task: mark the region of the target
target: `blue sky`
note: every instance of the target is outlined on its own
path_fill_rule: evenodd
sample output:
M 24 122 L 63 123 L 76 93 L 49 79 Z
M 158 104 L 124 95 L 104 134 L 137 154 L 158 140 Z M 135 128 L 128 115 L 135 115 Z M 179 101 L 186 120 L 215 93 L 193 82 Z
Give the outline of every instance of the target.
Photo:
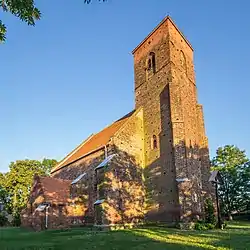
M 199 100 L 204 106 L 205 119 L 211 154 L 213 156 L 217 147 L 226 144 L 234 144 L 250 153 L 250 126 L 249 103 L 250 82 L 249 78 L 250 38 L 250 20 L 249 16 L 250 2 L 246 0 L 237 1 L 215 0 L 206 1 L 194 0 L 190 1 L 178 0 L 110 0 L 105 4 L 95 2 L 90 5 L 84 5 L 82 0 L 67 1 L 63 0 L 44 1 L 38 0 L 37 5 L 43 13 L 42 20 L 38 22 L 36 27 L 30 27 L 10 15 L 4 14 L 3 19 L 8 28 L 8 41 L 0 47 L 1 80 L 0 85 L 0 171 L 7 171 L 10 162 L 20 159 L 40 159 L 47 157 L 61 159 L 91 133 L 96 132 L 133 109 L 134 105 L 133 84 L 134 84 L 132 51 L 140 42 L 168 13 L 195 48 L 195 66 Z

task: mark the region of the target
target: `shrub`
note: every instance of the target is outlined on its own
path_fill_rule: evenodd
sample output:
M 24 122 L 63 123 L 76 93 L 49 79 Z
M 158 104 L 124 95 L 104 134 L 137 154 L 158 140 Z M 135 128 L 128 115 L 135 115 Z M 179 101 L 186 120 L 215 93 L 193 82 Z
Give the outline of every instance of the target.
M 0 227 L 6 226 L 8 222 L 8 220 L 6 216 L 2 213 L 0 213 Z
M 206 223 L 202 221 L 198 221 L 200 222 L 195 223 L 194 228 L 196 230 L 210 230 L 215 228 L 215 224 L 210 223 Z
M 207 230 L 206 224 L 201 222 L 196 222 L 198 223 L 195 223 L 194 229 L 197 230 Z
M 206 229 L 210 230 L 215 228 L 215 224 L 209 223 L 204 224 L 206 225 Z

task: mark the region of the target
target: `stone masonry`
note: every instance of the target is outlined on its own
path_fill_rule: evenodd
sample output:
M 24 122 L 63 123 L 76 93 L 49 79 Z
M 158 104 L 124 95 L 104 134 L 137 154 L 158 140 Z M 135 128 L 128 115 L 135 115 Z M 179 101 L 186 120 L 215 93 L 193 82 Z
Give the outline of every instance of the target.
M 85 173 L 83 178 L 76 184 L 69 186 L 71 199 L 77 199 L 84 221 L 92 224 L 106 226 L 130 224 L 145 222 L 160 222 L 189 221 L 203 214 L 204 199 L 213 194 L 213 189 L 208 182 L 210 171 L 208 143 L 205 130 L 202 106 L 197 101 L 197 91 L 193 61 L 193 48 L 176 26 L 170 17 L 166 17 L 133 51 L 134 60 L 135 94 L 135 110 L 125 116 L 98 133 L 91 136 L 68 155 L 52 170 L 51 177 L 72 181 L 80 175 Z M 95 168 L 109 156 L 114 157 L 103 166 Z M 67 209 L 70 211 L 70 202 Z

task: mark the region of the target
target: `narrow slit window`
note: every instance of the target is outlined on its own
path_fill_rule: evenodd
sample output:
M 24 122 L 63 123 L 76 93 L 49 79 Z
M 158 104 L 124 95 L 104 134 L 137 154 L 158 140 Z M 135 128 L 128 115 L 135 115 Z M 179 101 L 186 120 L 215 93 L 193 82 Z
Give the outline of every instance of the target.
M 192 148 L 192 142 L 190 138 L 190 148 Z
M 156 135 L 153 135 L 152 142 L 152 149 L 157 149 L 158 148 L 158 144 L 157 137 Z
M 150 54 L 152 65 L 152 69 L 154 74 L 156 71 L 156 66 L 155 53 L 151 52 Z
M 152 64 L 151 59 L 148 59 L 147 64 L 147 70 L 150 71 L 152 67 Z

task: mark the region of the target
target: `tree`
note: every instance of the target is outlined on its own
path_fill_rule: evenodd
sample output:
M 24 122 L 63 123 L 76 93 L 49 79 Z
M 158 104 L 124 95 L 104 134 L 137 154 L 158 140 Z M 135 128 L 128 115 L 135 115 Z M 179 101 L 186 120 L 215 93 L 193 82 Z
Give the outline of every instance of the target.
M 0 203 L 6 204 L 6 203 L 8 199 L 8 194 L 4 187 L 5 177 L 3 173 L 0 173 Z
M 244 151 L 233 145 L 226 145 L 226 146 L 218 148 L 216 155 L 212 160 L 213 170 L 219 170 L 223 181 L 223 185 L 219 185 L 218 191 L 221 203 L 222 211 L 228 215 L 229 219 L 232 219 L 232 212 L 237 211 L 243 211 L 247 209 L 247 205 L 250 200 L 250 163 Z
M 58 161 L 51 159 L 44 159 L 42 162 L 34 160 L 19 160 L 10 164 L 9 168 L 9 172 L 3 175 L 0 175 L 0 185 L 7 194 L 8 199 L 6 201 L 6 206 L 9 211 L 13 213 L 17 213 L 21 211 L 25 207 L 27 203 L 34 175 L 37 174 L 41 176 L 45 176 L 49 174 L 51 169 Z
M 41 15 L 41 13 L 38 8 L 36 8 L 34 1 L 35 0 L 1 0 L 0 7 L 3 11 L 8 12 L 16 16 L 21 20 L 25 22 L 29 25 L 30 25 L 34 26 L 36 21 L 40 19 Z M 0 20 L 0 42 L 5 41 L 6 37 L 6 27 L 4 23 Z M 85 4 L 86 2 L 88 5 L 91 1 L 92 0 L 83 0 Z M 98 0 L 103 2 L 106 0 Z
M 42 164 L 43 169 L 46 175 L 49 175 L 52 169 L 56 166 L 58 162 L 54 159 L 50 159 L 44 158 L 41 164 Z

